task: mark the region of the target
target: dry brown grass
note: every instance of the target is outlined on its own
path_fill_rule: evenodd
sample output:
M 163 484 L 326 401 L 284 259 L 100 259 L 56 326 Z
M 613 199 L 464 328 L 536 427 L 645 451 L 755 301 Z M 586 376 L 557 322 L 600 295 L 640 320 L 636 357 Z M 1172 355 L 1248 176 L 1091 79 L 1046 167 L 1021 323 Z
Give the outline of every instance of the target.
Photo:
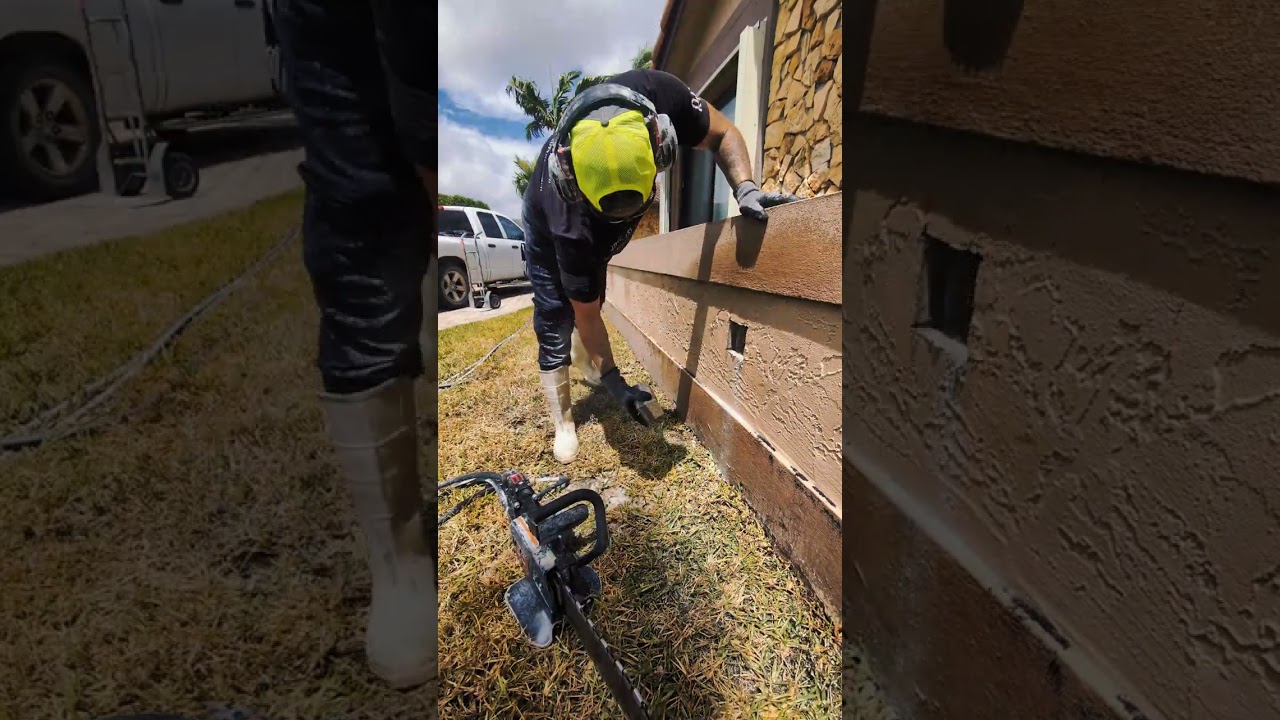
M 110 404 L 113 410 L 146 409 L 96 435 L 64 440 L 0 460 L 0 718 L 35 720 L 99 717 L 118 712 L 166 711 L 198 715 L 208 702 L 250 707 L 265 718 L 425 718 L 427 691 L 387 691 L 365 671 L 361 636 L 369 582 L 347 495 L 332 468 L 314 396 L 315 310 L 296 244 L 190 330 Z M 582 445 L 574 476 L 593 477 L 607 498 L 626 501 L 609 511 L 615 545 L 597 564 L 606 590 L 594 617 L 662 717 L 836 717 L 841 662 L 835 630 L 768 545 L 755 518 L 684 426 L 669 421 L 658 434 L 623 422 L 609 401 L 575 389 Z M 164 326 L 270 246 L 299 216 L 299 197 L 294 194 L 230 216 L 160 234 L 77 251 L 0 274 L 0 426 L 9 430 L 144 348 Z M 612 701 L 572 636 L 541 652 L 525 644 L 502 604 L 502 591 L 520 574 L 500 514 L 490 499 L 462 514 L 442 533 L 442 691 L 450 718 L 611 717 Z M 527 330 L 478 372 L 474 383 L 440 394 L 442 473 L 514 466 L 532 474 L 559 471 L 549 453 L 550 431 L 533 367 L 533 337 Z M 464 366 L 525 319 L 522 313 L 442 334 L 440 376 Z M 633 381 L 644 375 L 625 350 L 619 358 Z
M 625 420 L 607 397 L 575 381 L 573 392 L 581 446 L 577 460 L 565 469 L 550 456 L 551 428 L 536 372 L 536 340 L 526 328 L 466 385 L 440 393 L 440 470 L 447 477 L 478 470 L 518 469 L 533 475 L 565 472 L 594 486 L 617 505 L 608 512 L 613 546 L 596 564 L 605 592 L 593 613 L 599 627 L 653 706 L 653 718 L 835 718 L 839 715 L 841 664 L 837 630 L 771 548 L 757 520 L 740 495 L 719 473 L 688 427 L 669 419 L 656 433 Z M 615 718 L 617 708 L 573 634 L 561 633 L 551 648 L 539 651 L 526 642 L 504 606 L 502 593 L 521 574 L 497 500 L 490 497 L 456 517 L 441 531 L 441 718 Z M 440 376 L 467 365 L 527 319 L 531 310 L 440 333 Z M 646 380 L 645 373 L 614 333 L 619 363 L 631 382 Z M 442 508 L 470 493 L 462 490 L 442 497 Z
M 92 718 L 126 710 L 200 713 L 206 702 L 228 702 L 255 709 L 265 718 L 417 718 L 425 716 L 426 690 L 398 694 L 384 689 L 364 670 L 362 636 L 369 583 L 348 499 L 332 468 L 314 395 L 315 310 L 296 244 L 223 304 L 202 319 L 116 400 L 118 409 L 151 405 L 146 414 L 94 436 L 64 441 L 0 460 L 0 715 L 25 720 Z M 152 342 L 152 335 L 271 244 L 300 216 L 296 194 L 235 215 L 164 234 L 86 250 L 88 260 L 67 255 L 41 266 L 0 272 L 0 287 L 14 288 L 43 305 L 30 313 L 14 311 L 6 289 L 4 337 L 22 339 L 4 352 L 5 411 L 10 423 L 50 403 Z M 48 367 L 14 379 L 12 368 L 37 368 Z M 20 402 L 9 401 L 13 387 L 25 394 Z
M 147 345 L 171 322 L 250 263 L 298 221 L 299 194 L 288 193 L 216 219 L 180 226 L 154 235 L 124 239 L 64 252 L 0 271 L 0 429 L 0 435 L 31 419 L 36 413 L 65 399 L 86 383 L 111 370 Z

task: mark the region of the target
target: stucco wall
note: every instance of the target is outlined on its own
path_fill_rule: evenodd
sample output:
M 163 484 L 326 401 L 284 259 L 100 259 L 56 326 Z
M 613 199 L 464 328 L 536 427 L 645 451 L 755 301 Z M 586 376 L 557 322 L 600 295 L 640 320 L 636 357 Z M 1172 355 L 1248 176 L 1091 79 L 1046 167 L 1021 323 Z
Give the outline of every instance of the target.
M 845 130 L 856 138 L 844 345 L 845 460 L 946 556 L 899 560 L 901 577 L 863 585 L 859 601 L 869 614 L 898 615 L 895 622 L 852 620 L 893 677 L 899 703 L 918 717 L 984 717 L 1026 700 L 1008 675 L 1038 676 L 1048 689 L 1079 681 L 1121 717 L 1247 719 L 1280 716 L 1280 323 L 1279 206 L 1265 187 L 1171 170 L 1170 166 L 1251 179 L 1272 179 L 1277 165 L 1276 105 L 1256 102 L 1273 91 L 1279 11 L 1248 2 L 1210 10 L 1189 2 L 1168 3 L 1157 14 L 1140 4 L 1029 3 L 1017 13 L 1000 61 L 976 72 L 956 62 L 976 55 L 962 38 L 944 39 L 944 2 L 881 2 L 871 42 L 863 109 L 876 114 Z M 918 330 L 924 237 L 982 255 L 966 352 Z M 953 564 L 1023 625 L 1023 639 L 979 626 L 942 624 Z M 1037 695 L 1036 717 L 1094 717 L 1058 692 Z M 927 671 L 934 657 L 949 665 L 976 664 L 990 672 L 950 685 Z M 999 45 L 1000 16 L 1022 2 L 992 2 L 985 41 Z M 922 618 L 904 622 L 900 605 L 911 601 Z M 979 662 L 966 657 L 966 645 L 989 650 Z M 989 608 L 962 614 L 968 620 L 999 615 Z
M 837 192 L 841 189 L 843 176 L 842 93 L 842 3 L 837 0 L 781 0 L 776 28 L 764 138 L 763 189 L 767 191 L 783 190 L 805 198 Z
M 1156 4 L 1141 2 L 1082 3 L 1077 0 L 990 0 L 982 3 L 957 0 L 880 0 L 878 6 L 862 108 L 892 116 L 1080 151 L 1262 181 L 1280 181 L 1280 105 L 1273 90 L 1280 85 L 1280 14 L 1273 3 L 1252 0 L 1207 3 L 1200 0 L 1169 0 Z M 984 60 L 993 57 L 1001 61 L 974 72 L 954 60 Z M 951 28 L 950 52 L 944 30 Z
M 768 448 L 767 456 L 791 475 L 786 488 L 755 496 L 753 504 L 768 526 L 772 508 L 759 506 L 766 496 L 770 505 L 788 505 L 803 495 L 838 525 L 841 505 L 841 366 L 840 196 L 836 195 L 774 209 L 767 227 L 740 217 L 634 241 L 610 264 L 608 302 L 628 324 L 633 346 L 641 342 L 654 352 L 637 352 L 638 357 L 663 356 L 676 366 L 683 381 L 654 364 L 657 360 L 645 363 L 656 380 L 667 376 L 674 385 L 666 389 L 684 412 L 691 390 L 679 383 L 694 383 L 721 408 L 721 422 L 739 425 Z M 747 328 L 741 353 L 730 350 L 729 329 L 732 322 Z M 838 559 L 838 531 L 833 544 L 825 548 L 827 564 Z M 820 529 L 801 525 L 785 530 L 800 535 Z M 838 583 L 831 586 L 831 606 L 838 604 Z M 713 455 L 724 449 L 707 443 Z M 704 427 L 699 432 L 719 431 Z

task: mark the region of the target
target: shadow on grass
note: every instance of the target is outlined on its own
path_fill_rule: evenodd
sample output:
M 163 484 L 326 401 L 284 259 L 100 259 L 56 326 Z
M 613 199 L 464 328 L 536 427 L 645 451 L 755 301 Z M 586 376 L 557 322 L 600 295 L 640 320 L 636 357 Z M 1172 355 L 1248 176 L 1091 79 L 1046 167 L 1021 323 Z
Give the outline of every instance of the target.
M 602 427 L 607 443 L 618 452 L 620 462 L 644 478 L 650 480 L 661 480 L 689 453 L 684 446 L 667 441 L 661 432 L 675 417 L 668 412 L 653 429 L 639 424 L 626 415 L 604 388 L 593 388 L 590 394 L 577 403 L 574 408 L 575 422 L 580 425 L 595 419 Z
M 607 596 L 592 618 L 614 637 L 605 638 L 619 650 L 630 676 L 649 705 L 650 718 L 710 718 L 719 715 L 726 700 L 708 673 L 686 672 L 682 669 L 705 667 L 718 640 L 727 634 L 720 615 L 708 611 L 708 598 L 687 591 L 687 574 L 680 571 L 698 558 L 697 551 L 688 540 L 661 536 L 652 529 L 629 534 L 618 546 L 612 567 L 601 569 Z M 637 619 L 630 624 L 611 621 L 609 613 L 620 606 L 628 617 Z M 639 514 L 629 513 L 625 521 L 634 525 L 645 522 Z

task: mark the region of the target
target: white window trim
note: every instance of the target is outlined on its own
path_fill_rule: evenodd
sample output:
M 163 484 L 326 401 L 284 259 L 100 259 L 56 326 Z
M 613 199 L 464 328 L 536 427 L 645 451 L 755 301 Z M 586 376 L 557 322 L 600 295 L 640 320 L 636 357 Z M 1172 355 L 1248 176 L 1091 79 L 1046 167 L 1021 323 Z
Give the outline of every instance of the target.
M 767 22 L 761 21 L 755 25 L 744 28 L 740 36 L 737 54 L 739 59 L 737 75 L 735 124 L 741 132 L 747 144 L 752 166 L 753 177 L 759 180 L 762 172 L 762 120 L 765 115 L 767 89 L 763 87 L 765 49 L 766 49 Z M 740 214 L 735 198 L 730 198 L 729 215 L 733 217 Z
M 705 97 L 706 90 L 720 80 L 726 68 L 737 60 L 735 117 L 731 119 L 741 132 L 747 144 L 754 177 L 759 178 L 763 168 L 762 121 L 767 103 L 767 90 L 763 85 L 768 22 L 762 21 L 743 29 L 737 49 L 726 57 L 703 86 L 696 89 L 697 94 Z M 679 184 L 676 174 L 680 169 L 677 164 L 659 180 L 659 233 L 670 233 L 674 224 L 673 215 L 676 209 L 673 200 Z M 741 214 L 734 198 L 729 199 L 729 218 Z

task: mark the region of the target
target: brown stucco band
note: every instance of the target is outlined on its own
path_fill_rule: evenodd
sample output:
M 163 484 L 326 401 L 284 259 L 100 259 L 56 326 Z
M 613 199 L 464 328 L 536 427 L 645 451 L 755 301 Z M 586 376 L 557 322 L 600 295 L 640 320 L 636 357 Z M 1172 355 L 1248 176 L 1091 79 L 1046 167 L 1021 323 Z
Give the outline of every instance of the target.
M 838 617 L 841 594 L 841 526 L 828 501 L 824 501 L 813 485 L 799 478 L 785 458 L 780 458 L 767 439 L 751 431 L 723 404 L 640 330 L 613 303 L 606 303 L 605 314 L 647 370 L 658 389 L 670 397 L 682 396 L 687 398 L 678 409 L 683 420 L 691 426 L 711 453 L 724 477 L 739 486 L 782 556 L 790 561 L 830 615 Z
M 610 266 L 707 282 L 838 305 L 842 303 L 841 258 L 841 195 L 836 193 L 771 209 L 767 227 L 757 223 L 724 221 L 697 226 L 634 241 L 611 262 Z
M 992 677 L 931 684 L 969 669 L 927 668 L 920 659 L 907 677 L 952 717 L 1020 717 L 1001 712 L 971 714 L 971 683 L 1016 706 L 1025 694 L 1000 678 L 1056 659 L 1067 684 L 1077 680 L 1122 715 L 1183 720 L 1274 717 L 1280 707 L 1276 654 L 1280 497 L 1276 479 L 1280 420 L 1280 357 L 1275 308 L 1280 210 L 1265 189 L 1230 180 L 1035 147 L 885 118 L 860 120 L 846 282 L 844 455 L 894 506 L 971 577 L 994 617 L 998 608 L 1019 620 L 994 636 L 952 604 L 965 593 L 940 580 L 939 560 L 898 567 L 845 596 L 873 615 L 919 617 L 920 627 L 870 624 L 862 641 L 869 647 L 915 638 L 898 652 L 947 655 L 950 663 L 964 662 L 948 642 L 973 644 L 969 664 L 985 664 Z M 982 258 L 972 296 L 972 322 L 963 353 L 918 327 L 927 248 L 940 244 Z M 901 530 L 883 527 L 845 550 L 850 561 L 871 547 L 897 554 Z M 869 533 L 866 503 L 845 475 L 850 534 Z M 1060 717 L 1056 696 L 1031 694 L 1049 705 L 1021 717 Z
M 862 113 L 848 123 L 858 163 L 853 167 L 855 187 L 871 189 L 891 202 L 908 197 L 923 210 L 990 238 L 1126 277 L 1277 335 L 1280 329 L 1280 202 L 1274 189 L 1246 182 L 1068 152 Z M 881 211 L 858 212 L 861 222 L 871 224 L 850 234 L 865 239 L 882 219 Z
M 895 0 L 878 4 L 862 109 L 900 118 L 1109 157 L 1152 162 L 1182 169 L 1272 183 L 1280 181 L 1280 105 L 1274 101 L 1274 88 L 1280 85 L 1280 15 L 1270 3 L 1167 0 L 1157 6 L 1146 2 L 1081 3 L 1067 2 Z M 999 59 L 976 73 L 970 66 L 975 51 Z
M 843 622 L 848 639 L 865 649 L 884 684 L 890 701 L 901 717 L 916 720 L 1112 720 L 1141 720 L 1140 712 L 1118 711 L 1081 683 L 1076 674 L 1064 666 L 1060 644 L 1044 635 L 1056 632 L 1033 608 L 1020 612 L 999 602 L 972 574 L 850 463 L 845 464 L 843 482 L 850 519 L 843 538 L 844 573 Z

